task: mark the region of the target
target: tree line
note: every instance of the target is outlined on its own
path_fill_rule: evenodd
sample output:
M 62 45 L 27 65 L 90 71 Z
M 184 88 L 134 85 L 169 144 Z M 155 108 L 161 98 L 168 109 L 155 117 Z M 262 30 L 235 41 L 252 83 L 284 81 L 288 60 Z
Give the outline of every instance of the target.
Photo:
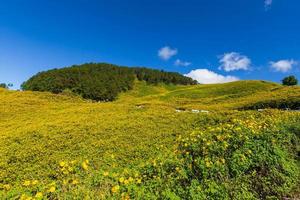
M 0 83 L 0 88 L 9 89 L 11 87 L 13 87 L 13 84 L 9 83 L 8 84 L 4 83 Z
M 198 82 L 181 74 L 176 72 L 166 72 L 163 70 L 158 70 L 146 68 L 133 68 L 135 74 L 138 80 L 142 81 L 143 80 L 151 84 L 155 84 L 163 82 L 163 83 L 170 84 L 190 85 L 198 84 L 196 83 Z
M 48 91 L 54 93 L 60 93 L 66 90 L 69 90 L 76 94 L 80 95 L 84 98 L 99 101 L 110 101 L 115 100 L 117 96 L 120 92 L 129 90 L 133 88 L 134 81 L 136 78 L 141 81 L 145 81 L 150 84 L 164 83 L 169 84 L 177 84 L 188 85 L 197 84 L 197 82 L 178 73 L 172 72 L 166 72 L 152 69 L 135 67 L 136 68 L 123 67 L 105 63 L 89 63 L 81 65 L 75 65 L 68 67 L 40 72 L 32 77 L 21 85 L 22 90 L 43 91 Z

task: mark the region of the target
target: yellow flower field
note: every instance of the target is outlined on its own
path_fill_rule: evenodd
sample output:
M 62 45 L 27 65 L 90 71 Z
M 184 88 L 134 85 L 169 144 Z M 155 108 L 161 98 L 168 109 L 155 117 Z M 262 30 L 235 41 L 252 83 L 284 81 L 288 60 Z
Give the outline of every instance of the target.
M 135 87 L 132 91 L 121 94 L 115 102 L 95 102 L 84 100 L 76 96 L 60 94 L 56 95 L 44 92 L 29 92 L 0 90 L 0 199 L 77 199 L 181 199 L 187 196 L 191 199 L 206 199 L 209 195 L 216 199 L 247 199 L 280 198 L 297 193 L 299 173 L 299 159 L 296 155 L 299 150 L 300 112 L 269 109 L 258 112 L 256 106 L 291 105 L 300 105 L 300 86 L 285 87 L 272 83 L 257 81 L 239 82 L 215 85 L 179 86 L 156 85 L 152 86 L 142 82 L 136 82 Z M 278 183 L 272 183 L 276 179 Z

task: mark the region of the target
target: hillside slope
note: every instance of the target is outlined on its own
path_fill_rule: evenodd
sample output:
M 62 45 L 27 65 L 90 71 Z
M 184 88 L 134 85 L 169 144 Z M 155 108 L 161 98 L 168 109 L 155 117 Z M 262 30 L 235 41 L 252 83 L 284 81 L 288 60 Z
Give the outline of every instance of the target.
M 300 131 L 300 116 L 299 112 L 267 111 L 262 113 L 255 111 L 232 111 L 262 102 L 273 100 L 284 101 L 292 99 L 294 103 L 300 101 L 300 87 L 284 87 L 277 84 L 259 81 L 243 81 L 231 83 L 210 85 L 180 86 L 160 84 L 156 86 L 137 81 L 133 90 L 120 94 L 116 102 L 96 103 L 73 96 L 62 94 L 56 95 L 48 92 L 10 91 L 0 88 L 0 198 L 12 198 L 36 196 L 40 191 L 47 199 L 66 199 L 74 197 L 93 199 L 121 198 L 125 195 L 131 198 L 139 198 L 147 196 L 151 199 L 164 196 L 165 198 L 189 196 L 196 192 L 194 184 L 199 184 L 203 192 L 203 199 L 211 195 L 209 191 L 214 190 L 219 194 L 228 194 L 228 199 L 251 196 L 255 199 L 270 197 L 281 197 L 296 189 L 300 166 L 296 162 L 297 147 L 293 133 Z M 210 165 L 223 162 L 225 158 L 221 183 L 212 176 L 202 177 L 205 182 L 197 182 L 189 170 L 191 166 L 198 170 L 198 165 L 208 173 L 215 174 Z M 207 153 L 211 159 L 222 159 L 208 161 L 203 156 L 197 157 L 199 164 L 189 163 L 186 153 L 205 148 L 196 142 L 193 134 L 199 134 L 199 138 L 205 138 L 206 145 L 215 144 Z M 237 155 L 249 155 L 243 152 L 251 152 L 258 157 L 249 157 L 249 164 L 235 163 Z M 272 175 L 269 181 L 259 169 L 267 163 L 266 171 Z M 208 109 L 210 113 L 191 113 L 191 109 Z M 227 175 L 233 169 L 248 180 L 241 180 L 235 174 Z M 271 187 L 266 183 L 275 181 L 271 178 L 282 180 Z M 220 150 L 223 143 L 229 146 L 230 151 Z M 244 185 L 244 192 L 238 188 L 233 189 L 233 185 Z M 171 188 L 180 189 L 181 185 L 189 190 L 175 191 Z M 244 143 L 245 137 L 250 139 L 244 146 L 235 147 Z M 175 112 L 179 108 L 185 108 L 188 112 Z M 224 136 L 215 135 L 222 129 Z M 277 141 L 276 145 L 268 146 L 272 141 Z M 224 155 L 215 155 L 215 152 L 224 152 Z M 233 134 L 240 135 L 239 137 L 228 136 Z M 235 192 L 229 194 L 227 189 Z M 271 159 L 278 160 L 275 164 Z M 124 177 L 129 183 L 124 183 Z M 263 188 L 261 192 L 256 188 Z M 181 147 L 182 137 L 184 142 Z M 283 137 L 280 133 L 286 133 Z M 172 173 L 179 169 L 178 173 Z M 256 175 L 251 173 L 257 171 Z
M 299 103 L 300 97 L 300 86 L 287 87 L 274 83 L 262 81 L 238 81 L 233 83 L 201 85 L 183 86 L 167 85 L 161 84 L 155 87 L 149 85 L 144 82 L 138 82 L 134 85 L 135 90 L 127 92 L 120 96 L 119 102 L 128 102 L 130 99 L 141 104 L 160 104 L 172 107 L 177 107 L 189 109 L 209 109 L 213 110 L 226 109 L 250 109 L 252 105 L 257 105 L 254 109 L 261 108 L 295 108 L 300 107 Z M 278 102 L 278 104 L 273 105 L 268 102 Z

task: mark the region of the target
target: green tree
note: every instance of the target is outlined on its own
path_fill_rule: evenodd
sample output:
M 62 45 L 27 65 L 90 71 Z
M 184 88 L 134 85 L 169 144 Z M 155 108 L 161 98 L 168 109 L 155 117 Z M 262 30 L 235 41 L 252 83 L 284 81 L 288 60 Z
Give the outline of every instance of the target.
M 0 83 L 0 88 L 8 88 L 6 84 L 4 83 Z
M 282 80 L 282 84 L 285 85 L 290 86 L 299 84 L 298 83 L 298 81 L 295 76 L 290 76 L 286 77 Z
M 4 83 L 0 83 L 0 88 L 4 88 L 7 89 L 13 86 L 14 85 L 10 83 L 8 84 Z

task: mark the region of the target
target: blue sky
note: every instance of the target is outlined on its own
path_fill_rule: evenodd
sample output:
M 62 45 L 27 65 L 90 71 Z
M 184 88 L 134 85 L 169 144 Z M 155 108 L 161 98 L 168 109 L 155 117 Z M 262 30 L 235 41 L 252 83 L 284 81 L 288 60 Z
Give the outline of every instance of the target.
M 205 83 L 234 81 L 240 79 L 262 79 L 278 82 L 285 76 L 293 74 L 300 78 L 300 1 L 295 0 L 156 0 L 43 0 L 0 0 L 0 82 L 13 83 L 17 89 L 21 83 L 39 71 L 89 62 L 105 62 L 129 66 L 144 66 L 171 71 L 175 71 L 188 75 Z

